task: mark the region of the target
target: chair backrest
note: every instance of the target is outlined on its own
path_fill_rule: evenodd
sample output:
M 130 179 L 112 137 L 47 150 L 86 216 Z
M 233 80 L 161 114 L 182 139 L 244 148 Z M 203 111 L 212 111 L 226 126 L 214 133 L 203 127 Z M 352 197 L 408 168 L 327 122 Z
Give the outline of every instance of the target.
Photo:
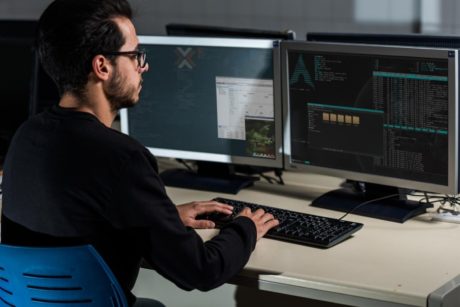
M 70 306 L 74 307 L 81 306 L 104 306 L 117 307 L 128 306 L 125 295 L 112 272 L 94 248 L 90 245 L 71 247 L 48 247 L 44 248 L 11 246 L 0 244 L 0 305 L 13 306 Z

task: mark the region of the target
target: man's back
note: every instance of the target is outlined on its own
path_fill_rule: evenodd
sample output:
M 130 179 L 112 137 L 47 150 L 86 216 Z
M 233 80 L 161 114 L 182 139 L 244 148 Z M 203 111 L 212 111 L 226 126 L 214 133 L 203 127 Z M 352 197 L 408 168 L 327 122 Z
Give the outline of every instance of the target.
M 19 129 L 13 141 L 5 163 L 3 187 L 5 191 L 3 213 L 13 220 L 20 220 L 33 230 L 49 234 L 64 236 L 86 235 L 103 228 L 112 226 L 105 217 L 108 213 L 107 204 L 115 204 L 113 190 L 121 175 L 121 170 L 129 156 L 130 151 L 141 150 L 133 140 L 103 125 L 91 114 L 56 107 L 28 121 Z M 51 217 L 54 223 L 46 223 Z M 151 167 L 155 167 L 154 160 Z
M 51 111 L 31 119 L 20 128 L 14 138 L 7 156 L 4 173 L 2 242 L 15 245 L 46 246 L 93 244 L 111 268 L 129 297 L 140 266 L 143 257 L 162 274 L 184 289 L 211 289 L 226 281 L 243 267 L 255 245 L 254 223 L 249 218 L 239 218 L 222 230 L 218 236 L 204 244 L 196 232 L 183 224 L 176 208 L 167 195 L 158 175 L 155 159 L 145 148 L 132 139 L 101 124 L 93 115 L 55 106 Z
M 2 242 L 16 245 L 41 246 L 54 246 L 88 244 L 93 244 L 103 256 L 126 290 L 131 289 L 137 276 L 141 255 L 138 245 L 141 237 L 134 227 L 117 227 L 112 219 L 112 212 L 119 209 L 108 207 L 117 205 L 113 191 L 118 182 L 130 151 L 143 150 L 136 142 L 121 134 L 104 126 L 91 114 L 56 107 L 51 110 L 29 120 L 18 131 L 13 141 L 5 163 L 3 189 L 4 193 L 3 203 Z M 155 160 L 151 162 L 152 169 L 156 167 Z

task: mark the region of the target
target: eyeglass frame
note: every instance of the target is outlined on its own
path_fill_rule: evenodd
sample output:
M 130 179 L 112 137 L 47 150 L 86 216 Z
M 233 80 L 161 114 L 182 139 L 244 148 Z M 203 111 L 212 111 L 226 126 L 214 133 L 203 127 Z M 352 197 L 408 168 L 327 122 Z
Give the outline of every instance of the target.
M 104 52 L 103 55 L 112 56 L 126 56 L 135 55 L 138 63 L 138 68 L 142 69 L 146 67 L 147 63 L 147 55 L 146 51 L 142 49 L 143 50 L 123 51 Z

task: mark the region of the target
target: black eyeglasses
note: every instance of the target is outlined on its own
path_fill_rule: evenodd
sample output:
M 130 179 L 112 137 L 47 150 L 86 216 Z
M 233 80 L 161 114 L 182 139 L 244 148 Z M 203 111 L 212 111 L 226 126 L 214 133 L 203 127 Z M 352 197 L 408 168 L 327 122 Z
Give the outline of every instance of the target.
M 146 57 L 146 51 L 144 50 L 135 50 L 133 51 L 120 51 L 110 52 L 106 52 L 102 53 L 105 55 L 112 56 L 132 56 L 136 58 L 138 63 L 138 67 L 140 68 L 144 68 L 147 64 Z

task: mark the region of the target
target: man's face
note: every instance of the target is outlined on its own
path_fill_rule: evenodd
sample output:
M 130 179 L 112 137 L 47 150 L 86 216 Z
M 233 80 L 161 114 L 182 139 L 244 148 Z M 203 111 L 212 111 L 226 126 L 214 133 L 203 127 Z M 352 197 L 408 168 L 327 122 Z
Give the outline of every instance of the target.
M 143 68 L 139 67 L 136 56 L 122 56 L 116 58 L 113 73 L 105 88 L 105 92 L 113 110 L 118 110 L 122 108 L 131 107 L 135 105 L 139 99 L 140 92 L 142 87 L 142 73 L 148 70 L 148 65 Z M 130 20 L 126 18 L 116 18 L 115 20 L 119 27 L 125 38 L 125 44 L 121 47 L 120 51 L 133 51 L 138 49 L 138 40 L 134 26 Z
M 136 104 L 139 99 L 139 95 L 141 87 L 142 81 L 141 77 L 136 86 L 132 80 L 131 81 L 125 76 L 119 67 L 119 65 L 117 65 L 112 76 L 108 82 L 106 89 L 106 95 L 110 103 L 113 110 L 118 110 L 122 108 L 132 107 Z

